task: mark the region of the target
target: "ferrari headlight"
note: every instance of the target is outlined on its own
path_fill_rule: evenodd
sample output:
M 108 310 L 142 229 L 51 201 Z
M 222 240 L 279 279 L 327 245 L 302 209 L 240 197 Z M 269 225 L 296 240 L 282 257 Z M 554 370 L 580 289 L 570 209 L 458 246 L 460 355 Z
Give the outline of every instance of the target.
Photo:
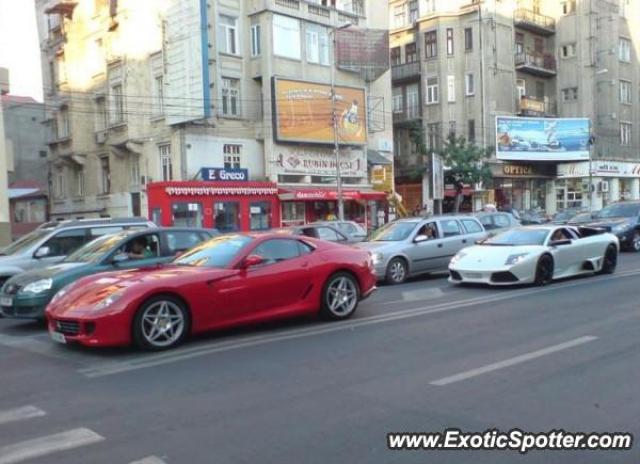
M 519 254 L 513 254 L 508 257 L 505 263 L 505 265 L 513 265 L 517 264 L 527 257 L 530 253 L 521 253 Z
M 111 294 L 98 303 L 93 309 L 97 311 L 98 310 L 104 309 L 112 305 L 118 301 L 123 295 L 123 291 L 119 291 Z
M 383 261 L 384 257 L 382 253 L 372 253 L 372 261 L 374 265 L 380 264 Z
M 451 258 L 450 265 L 455 265 L 456 263 L 467 255 L 467 253 L 463 251 L 459 251 L 452 259 Z
M 23 293 L 30 293 L 37 294 L 45 292 L 51 289 L 52 285 L 52 279 L 42 279 L 28 284 L 20 291 Z

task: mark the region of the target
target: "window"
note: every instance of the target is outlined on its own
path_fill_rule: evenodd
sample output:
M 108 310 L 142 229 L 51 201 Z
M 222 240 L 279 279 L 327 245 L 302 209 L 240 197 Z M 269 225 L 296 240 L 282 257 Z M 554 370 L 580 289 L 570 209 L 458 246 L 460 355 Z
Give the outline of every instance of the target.
M 342 239 L 335 231 L 327 227 L 317 227 L 315 229 L 317 234 L 317 238 L 327 241 L 336 242 Z
M 329 65 L 329 40 L 327 28 L 311 24 L 307 24 L 306 29 L 306 50 L 307 62 L 312 63 L 316 63 L 324 65 Z
M 427 80 L 426 103 L 429 104 L 434 104 L 439 103 L 439 77 L 428 77 Z
M 516 55 L 520 55 L 524 53 L 524 34 L 519 32 L 515 34 Z
M 131 179 L 130 180 L 132 185 L 138 185 L 140 182 L 140 167 L 139 158 L 137 155 L 133 155 L 130 159 L 130 171 L 131 169 L 130 175 Z
M 565 15 L 573 14 L 575 12 L 576 8 L 576 1 L 574 0 L 569 0 L 561 2 L 562 10 L 562 14 Z
M 75 184 L 75 196 L 79 197 L 83 197 L 85 193 L 84 174 L 84 168 L 77 168 L 74 170 Z
M 571 43 L 561 47 L 561 54 L 562 58 L 570 58 L 575 57 L 576 53 L 576 43 Z
M 49 249 L 48 257 L 55 257 L 66 256 L 82 246 L 87 242 L 86 229 L 75 229 L 73 230 L 64 230 L 60 232 L 43 244 L 43 247 L 48 247 Z
M 620 80 L 620 88 L 619 97 L 620 103 L 627 104 L 632 104 L 632 94 L 631 85 L 632 85 L 630 81 Z
M 257 247 L 253 253 L 262 257 L 265 259 L 266 264 L 272 264 L 291 259 L 297 258 L 300 254 L 300 249 L 298 245 L 298 241 L 293 239 L 275 239 L 273 240 L 268 240 Z
M 541 101 L 543 101 L 545 97 L 545 83 L 542 81 L 536 81 L 535 84 L 536 93 L 535 94 L 537 99 Z
M 417 51 L 417 47 L 415 41 L 414 43 L 410 43 L 405 46 L 405 62 L 408 63 L 413 63 L 417 61 L 418 61 Z
M 166 144 L 162 145 L 159 145 L 158 148 L 160 163 L 161 170 L 160 177 L 163 181 L 169 181 L 173 180 L 172 162 L 171 155 L 171 148 L 170 144 Z
M 471 96 L 475 94 L 475 87 L 474 74 L 472 73 L 466 73 L 465 76 L 465 92 L 467 96 Z
M 628 16 L 629 8 L 630 4 L 630 0 L 619 0 L 619 16 L 623 18 L 627 18 Z
M 251 27 L 251 56 L 254 57 L 261 55 L 261 24 L 253 24 Z
M 255 231 L 268 230 L 272 227 L 271 218 L 271 202 L 265 201 L 263 202 L 254 202 L 250 203 L 250 230 Z
M 401 5 L 395 6 L 394 11 L 394 27 L 401 27 L 405 26 L 405 5 L 403 4 Z
M 191 249 L 200 243 L 206 238 L 205 235 L 196 232 L 180 231 L 167 231 L 166 233 L 167 249 L 168 255 L 175 255 Z
M 439 222 L 443 233 L 444 238 L 448 237 L 460 235 L 462 232 L 459 223 L 455 220 L 443 220 Z
M 109 156 L 104 156 L 100 158 L 100 178 L 101 184 L 100 186 L 101 190 L 100 194 L 109 194 L 111 189 L 110 163 Z
M 534 39 L 534 48 L 535 52 L 540 53 L 544 53 L 544 39 L 542 38 L 537 37 L 535 38 Z
M 238 144 L 224 144 L 223 148 L 224 162 L 224 169 L 241 169 L 241 153 L 242 145 Z
M 236 117 L 240 116 L 240 101 L 239 86 L 240 82 L 238 79 L 222 78 L 222 86 L 221 90 L 222 96 L 222 115 L 225 116 Z
M 410 0 L 409 3 L 409 19 L 410 23 L 414 23 L 419 17 L 418 0 Z
M 517 78 L 516 83 L 518 98 L 520 99 L 526 96 L 526 81 L 523 79 L 518 79 Z
M 59 111 L 58 116 L 59 120 L 57 125 L 58 133 L 57 135 L 60 140 L 69 137 L 70 133 L 69 110 L 67 106 L 62 106 Z
M 154 114 L 159 116 L 164 114 L 164 80 L 163 75 L 155 75 L 153 81 L 154 108 Z
M 483 231 L 482 226 L 476 221 L 469 219 L 464 219 L 461 221 L 465 228 L 467 233 L 471 234 L 478 233 L 482 233 Z
M 493 219 L 497 227 L 500 228 L 510 227 L 511 224 L 509 218 L 505 215 L 499 214 L 493 216 Z
M 191 203 L 179 202 L 172 205 L 172 225 L 176 227 L 202 227 L 202 205 L 199 203 Z
M 55 197 L 58 199 L 63 199 L 66 193 L 65 182 L 65 176 L 63 170 L 56 171 L 55 182 Z
M 218 36 L 218 48 L 219 52 L 231 54 L 238 54 L 238 28 L 237 26 L 238 20 L 234 17 L 226 15 L 219 15 Z
M 426 0 L 426 12 L 429 13 L 434 13 L 436 10 L 436 0 Z
M 434 151 L 439 151 L 441 147 L 441 138 L 440 133 L 441 135 L 440 123 L 428 123 L 427 126 L 427 145 L 429 150 Z
M 107 121 L 108 117 L 107 112 L 106 97 L 99 97 L 95 99 L 96 113 L 96 131 L 101 131 L 107 129 Z
M 399 47 L 393 47 L 395 48 L 391 48 L 390 55 L 391 66 L 401 65 L 401 48 Z
M 620 125 L 620 129 L 621 145 L 626 146 L 632 145 L 631 144 L 631 138 L 632 124 L 628 122 L 622 122 Z
M 446 31 L 446 39 L 447 55 L 452 56 L 454 53 L 454 30 L 451 28 L 447 28 Z
M 465 42 L 465 51 L 471 51 L 473 48 L 473 32 L 472 28 L 465 28 L 464 32 Z
M 393 90 L 393 112 L 396 113 L 403 113 L 404 108 L 403 107 L 403 88 L 401 87 L 394 87 Z
M 112 114 L 111 119 L 112 123 L 117 124 L 121 123 L 125 121 L 124 106 L 124 99 L 123 88 L 122 84 L 119 83 L 112 86 L 111 90 L 112 106 Z
M 425 33 L 425 57 L 428 59 L 437 57 L 437 31 L 430 31 Z
M 419 90 L 419 84 L 413 84 L 406 87 L 406 115 L 408 119 L 414 119 L 418 117 L 420 109 Z
M 278 56 L 299 60 L 301 56 L 300 27 L 300 22 L 296 19 L 279 15 L 274 15 L 273 20 L 273 44 L 274 54 Z
M 624 38 L 619 38 L 619 60 L 623 62 L 629 63 L 631 60 L 631 40 Z
M 568 88 L 562 89 L 562 98 L 563 102 L 577 101 L 578 97 L 578 88 L 576 87 L 571 87 L 573 88 Z
M 468 141 L 471 142 L 475 142 L 476 138 L 475 127 L 475 120 L 471 119 L 472 120 L 468 120 Z
M 447 101 L 450 102 L 455 102 L 456 97 L 455 96 L 455 77 L 454 75 L 450 75 L 448 76 L 447 77 Z
M 457 131 L 456 128 L 456 121 L 449 121 L 449 127 L 448 136 L 455 139 Z

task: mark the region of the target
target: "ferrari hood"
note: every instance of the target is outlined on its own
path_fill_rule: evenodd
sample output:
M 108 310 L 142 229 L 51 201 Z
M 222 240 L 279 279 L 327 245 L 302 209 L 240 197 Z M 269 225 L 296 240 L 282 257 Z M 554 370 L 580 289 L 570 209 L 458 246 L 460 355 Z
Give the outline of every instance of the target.
M 86 263 L 73 263 L 63 263 L 39 269 L 29 271 L 16 275 L 10 279 L 12 283 L 23 286 L 36 281 L 49 278 L 53 278 L 73 269 L 74 270 L 87 265 Z
M 525 255 L 532 257 L 537 256 L 547 248 L 540 246 L 485 246 L 479 245 L 466 248 L 457 254 L 458 257 L 452 265 L 455 269 L 485 271 L 503 269 L 507 267 L 506 263 L 509 257 L 515 255 Z

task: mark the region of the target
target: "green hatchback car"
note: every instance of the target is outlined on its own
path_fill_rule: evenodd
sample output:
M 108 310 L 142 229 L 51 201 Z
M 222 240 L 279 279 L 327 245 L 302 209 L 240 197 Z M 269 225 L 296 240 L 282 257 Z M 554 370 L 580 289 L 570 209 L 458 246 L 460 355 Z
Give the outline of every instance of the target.
M 98 238 L 79 249 L 70 255 L 59 264 L 19 274 L 7 280 L 0 292 L 0 313 L 8 318 L 31 319 L 44 319 L 45 308 L 56 293 L 65 286 L 83 277 L 97 273 L 125 269 L 131 269 L 155 265 L 171 261 L 177 256 L 200 243 L 217 235 L 217 231 L 191 228 L 155 228 L 142 231 L 134 231 L 130 230 Z

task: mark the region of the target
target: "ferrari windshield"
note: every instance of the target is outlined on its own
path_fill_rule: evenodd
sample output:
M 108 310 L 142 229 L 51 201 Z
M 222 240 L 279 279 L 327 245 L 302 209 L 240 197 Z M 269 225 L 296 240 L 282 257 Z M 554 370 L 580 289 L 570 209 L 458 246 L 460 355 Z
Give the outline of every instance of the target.
M 640 204 L 635 203 L 631 204 L 620 203 L 618 204 L 613 204 L 606 207 L 601 210 L 596 214 L 596 218 L 600 219 L 603 218 L 626 217 L 635 217 L 640 215 Z
M 530 246 L 543 245 L 550 231 L 548 229 L 538 228 L 516 228 L 497 235 L 485 241 L 482 245 L 497 246 Z
M 100 261 L 105 254 L 113 250 L 114 247 L 125 237 L 133 233 L 132 231 L 128 231 L 100 237 L 94 240 L 77 250 L 66 258 L 64 261 L 69 262 L 96 263 Z
M 226 235 L 212 239 L 197 246 L 175 260 L 173 264 L 189 266 L 222 268 L 226 267 L 238 256 L 244 247 L 253 241 L 253 238 L 243 235 Z
M 394 222 L 380 229 L 373 234 L 371 241 L 386 242 L 402 241 L 408 238 L 412 231 L 415 229 L 417 222 Z

